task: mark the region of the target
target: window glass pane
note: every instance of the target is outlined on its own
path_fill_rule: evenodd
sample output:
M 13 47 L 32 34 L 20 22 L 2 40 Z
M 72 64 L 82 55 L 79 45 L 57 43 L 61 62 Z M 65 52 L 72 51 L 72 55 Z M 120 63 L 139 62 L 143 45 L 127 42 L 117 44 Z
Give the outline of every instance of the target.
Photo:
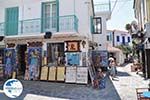
M 102 28 L 101 17 L 97 17 L 99 18 L 95 18 L 93 19 L 94 23 L 94 30 L 95 28 L 94 32 L 95 34 L 99 34 L 102 33 Z
M 120 37 L 118 35 L 117 37 L 117 42 L 121 41 L 120 40 Z
M 128 42 L 130 42 L 130 37 L 128 37 Z

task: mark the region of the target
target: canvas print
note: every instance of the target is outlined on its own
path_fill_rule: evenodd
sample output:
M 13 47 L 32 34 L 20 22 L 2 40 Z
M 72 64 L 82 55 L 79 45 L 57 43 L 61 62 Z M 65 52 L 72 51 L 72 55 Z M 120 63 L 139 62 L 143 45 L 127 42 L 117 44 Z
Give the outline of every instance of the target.
M 42 52 L 42 48 L 32 47 L 30 48 L 28 48 L 28 65 L 29 69 L 28 67 L 29 71 L 28 74 L 29 72 L 29 80 L 37 80 L 39 76 L 39 70 L 41 63 Z
M 75 65 L 75 66 L 80 64 L 80 57 L 79 53 L 68 53 L 66 54 L 67 60 L 67 65 L 71 66 L 74 65 Z
M 92 51 L 92 58 L 94 66 L 107 67 L 108 65 L 108 52 L 106 51 Z
M 16 68 L 16 54 L 15 49 L 7 49 L 9 48 L 5 49 L 5 63 L 4 61 L 5 65 L 4 69 L 5 71 L 4 70 L 5 74 L 4 72 L 5 75 L 10 77 L 12 74 L 12 73 Z

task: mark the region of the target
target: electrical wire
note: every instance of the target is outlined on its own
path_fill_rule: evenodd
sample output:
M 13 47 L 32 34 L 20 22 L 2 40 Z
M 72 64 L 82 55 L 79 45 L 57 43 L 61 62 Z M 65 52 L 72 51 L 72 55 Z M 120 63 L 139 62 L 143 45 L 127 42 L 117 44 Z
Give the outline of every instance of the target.
M 116 0 L 111 12 L 111 16 L 115 8 L 118 1 L 119 0 Z

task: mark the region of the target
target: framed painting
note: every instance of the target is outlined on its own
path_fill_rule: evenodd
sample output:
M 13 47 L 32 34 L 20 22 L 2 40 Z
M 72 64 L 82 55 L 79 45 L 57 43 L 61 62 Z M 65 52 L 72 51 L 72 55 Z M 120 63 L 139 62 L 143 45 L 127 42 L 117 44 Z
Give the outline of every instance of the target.
M 67 47 L 67 51 L 70 52 L 79 52 L 80 50 L 80 41 L 66 41 Z

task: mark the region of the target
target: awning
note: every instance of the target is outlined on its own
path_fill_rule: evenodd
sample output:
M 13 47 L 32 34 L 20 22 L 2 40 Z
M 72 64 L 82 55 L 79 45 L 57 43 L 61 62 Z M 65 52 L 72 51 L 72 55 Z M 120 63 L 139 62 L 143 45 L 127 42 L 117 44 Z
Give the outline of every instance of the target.
M 36 34 L 30 35 L 24 35 L 10 36 L 6 36 L 4 40 L 5 40 L 5 43 L 12 43 L 23 44 L 29 42 L 40 41 L 45 42 L 43 41 L 52 42 L 62 42 L 70 40 L 82 40 L 88 38 L 86 37 L 81 35 L 81 34 L 74 32 L 56 32 L 58 33 L 53 33 L 51 37 L 52 38 L 44 39 L 44 37 L 45 33 L 43 33 L 35 35 Z
M 114 53 L 117 52 L 122 52 L 119 48 L 113 47 L 109 45 L 107 47 L 107 51 L 110 52 Z

